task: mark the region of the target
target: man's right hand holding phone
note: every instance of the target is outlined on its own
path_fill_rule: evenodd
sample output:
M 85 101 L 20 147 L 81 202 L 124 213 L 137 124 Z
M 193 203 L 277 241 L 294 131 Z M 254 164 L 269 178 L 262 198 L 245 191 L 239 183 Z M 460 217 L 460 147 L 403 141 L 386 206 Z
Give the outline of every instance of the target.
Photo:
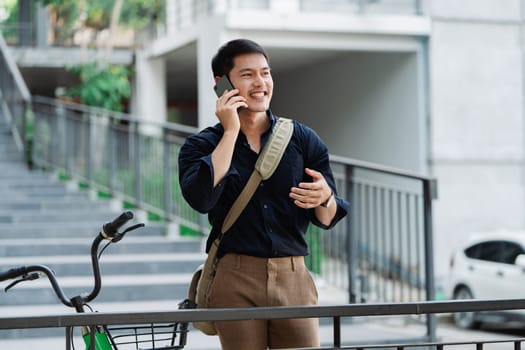
M 230 166 L 231 161 L 235 144 L 240 128 L 240 121 L 238 113 L 238 109 L 242 107 L 248 107 L 246 100 L 243 96 L 239 95 L 239 89 L 234 89 L 230 90 L 226 89 L 219 97 L 216 102 L 216 115 L 223 127 L 224 133 L 220 141 L 211 155 L 214 172 L 214 187 L 218 184 L 227 172 Z
M 225 90 L 223 94 L 217 99 L 216 106 L 216 114 L 225 131 L 231 131 L 238 132 L 240 128 L 240 124 L 238 112 L 238 109 L 248 107 L 246 100 L 243 96 L 239 95 L 239 89 L 234 89 L 232 90 Z

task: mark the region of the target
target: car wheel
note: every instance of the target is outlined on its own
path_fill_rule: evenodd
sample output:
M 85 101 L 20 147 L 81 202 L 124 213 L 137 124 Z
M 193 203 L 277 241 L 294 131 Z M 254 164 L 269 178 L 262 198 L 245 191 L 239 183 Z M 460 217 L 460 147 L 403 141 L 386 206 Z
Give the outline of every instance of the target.
M 459 328 L 466 329 L 474 329 L 479 327 L 480 322 L 475 320 L 475 312 L 458 312 L 454 313 L 453 317 L 455 325 Z M 469 289 L 465 287 L 461 287 L 461 288 L 457 290 L 454 294 L 454 300 L 469 299 L 473 299 L 473 295 Z

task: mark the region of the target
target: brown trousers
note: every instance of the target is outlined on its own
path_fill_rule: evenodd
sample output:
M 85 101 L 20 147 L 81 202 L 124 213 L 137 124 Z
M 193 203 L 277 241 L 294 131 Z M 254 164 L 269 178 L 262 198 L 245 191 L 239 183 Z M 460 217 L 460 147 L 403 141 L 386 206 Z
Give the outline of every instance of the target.
M 317 290 L 311 276 L 304 263 L 304 257 L 295 257 L 273 258 L 267 259 L 235 254 L 228 254 L 220 259 L 210 294 L 210 308 L 247 307 L 287 306 L 316 305 L 318 300 Z M 241 321 L 226 321 L 216 322 L 216 327 L 223 350 L 255 350 L 312 347 L 319 347 L 319 326 L 318 319 L 309 318 L 295 319 L 255 320 Z

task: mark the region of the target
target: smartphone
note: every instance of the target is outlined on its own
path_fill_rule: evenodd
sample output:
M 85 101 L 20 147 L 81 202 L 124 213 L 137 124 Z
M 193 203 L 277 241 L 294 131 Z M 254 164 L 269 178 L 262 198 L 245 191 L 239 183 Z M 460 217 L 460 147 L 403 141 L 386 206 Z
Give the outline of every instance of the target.
M 225 91 L 226 90 L 232 91 L 234 88 L 229 79 L 227 75 L 223 75 L 214 87 L 214 89 L 218 97 L 221 97 Z

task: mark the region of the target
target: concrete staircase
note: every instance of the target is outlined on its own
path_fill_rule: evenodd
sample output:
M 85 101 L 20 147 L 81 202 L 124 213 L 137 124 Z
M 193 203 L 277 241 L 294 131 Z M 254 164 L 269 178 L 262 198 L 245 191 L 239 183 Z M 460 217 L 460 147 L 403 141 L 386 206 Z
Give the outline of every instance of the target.
M 28 170 L 0 114 L 0 272 L 16 266 L 34 264 L 45 264 L 54 270 L 59 281 L 69 297 L 91 291 L 93 283 L 92 271 L 89 253 L 91 242 L 104 224 L 120 214 L 121 209 L 114 201 L 92 198 L 89 192 L 67 183 L 61 182 L 53 174 Z M 194 270 L 205 258 L 201 246 L 201 240 L 164 236 L 165 228 L 163 224 L 146 223 L 146 227 L 129 233 L 124 240 L 107 248 L 101 259 L 102 290 L 98 298 L 90 304 L 97 311 L 151 311 L 175 309 L 178 303 L 185 298 L 188 283 Z M 2 290 L 9 282 L 0 282 L 0 316 L 24 316 L 74 313 L 74 310 L 60 304 L 45 277 L 35 281 L 22 283 L 7 293 Z M 0 331 L 0 339 L 27 337 L 51 337 L 64 335 L 62 328 L 37 330 L 18 330 Z

